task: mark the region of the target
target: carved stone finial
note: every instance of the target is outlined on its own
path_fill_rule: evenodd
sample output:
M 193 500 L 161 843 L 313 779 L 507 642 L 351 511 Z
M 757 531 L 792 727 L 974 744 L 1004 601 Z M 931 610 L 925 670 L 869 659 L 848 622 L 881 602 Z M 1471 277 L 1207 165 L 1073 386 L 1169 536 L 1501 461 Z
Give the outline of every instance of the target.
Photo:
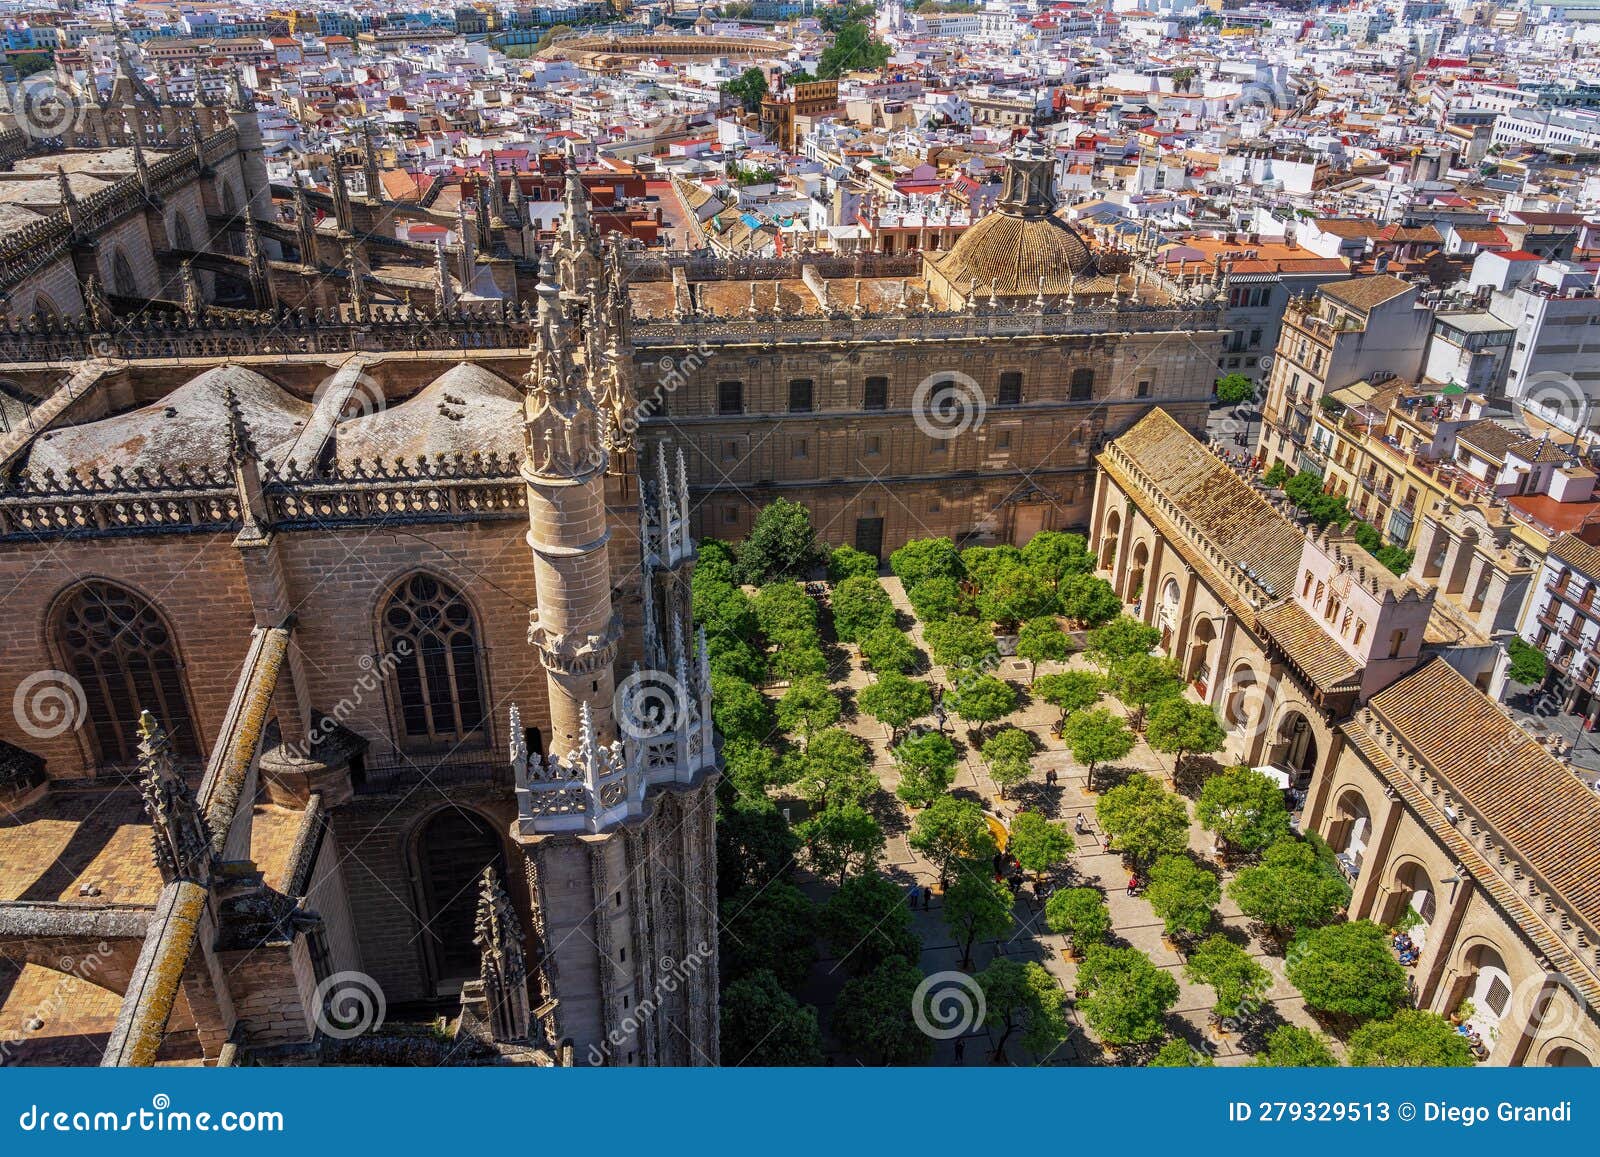
M 155 861 L 165 882 L 181 879 L 204 882 L 209 875 L 211 863 L 211 832 L 186 783 L 175 768 L 169 738 L 151 713 L 143 710 L 140 716 L 139 729 L 141 737 L 139 748 L 140 788 L 146 813 L 153 827 L 152 840 Z
M 531 1007 L 528 995 L 528 977 L 521 926 L 510 898 L 501 883 L 493 865 L 485 868 L 481 880 L 475 923 L 474 942 L 480 952 L 480 977 L 487 1006 L 491 1033 L 496 1041 L 523 1041 L 529 1039 L 531 1028 Z

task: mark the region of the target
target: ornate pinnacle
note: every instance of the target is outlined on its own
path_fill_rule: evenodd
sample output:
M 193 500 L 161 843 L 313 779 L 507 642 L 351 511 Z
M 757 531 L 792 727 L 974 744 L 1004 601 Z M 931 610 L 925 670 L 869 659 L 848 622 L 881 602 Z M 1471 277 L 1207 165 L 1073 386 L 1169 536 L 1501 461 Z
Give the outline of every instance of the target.
M 154 858 L 164 880 L 185 879 L 204 882 L 209 873 L 211 854 L 211 833 L 185 782 L 174 766 L 170 742 L 164 731 L 151 713 L 142 710 L 139 725 L 141 739 L 139 747 L 140 788 L 147 816 L 153 827 L 152 839 Z

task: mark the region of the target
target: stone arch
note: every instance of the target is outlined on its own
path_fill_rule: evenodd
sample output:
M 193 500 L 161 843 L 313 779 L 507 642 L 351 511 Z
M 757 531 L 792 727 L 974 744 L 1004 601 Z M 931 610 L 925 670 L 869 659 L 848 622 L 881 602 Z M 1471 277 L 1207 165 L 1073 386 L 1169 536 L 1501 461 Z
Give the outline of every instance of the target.
M 1327 734 L 1316 711 L 1298 700 L 1284 699 L 1277 705 L 1272 727 L 1269 732 L 1265 761 L 1288 771 L 1295 787 L 1304 788 L 1318 768 L 1318 763 L 1331 746 L 1331 735 Z
M 195 249 L 192 233 L 186 217 L 181 211 L 175 211 L 173 218 L 171 234 L 172 248 L 182 250 L 191 250 Z
M 1221 701 L 1222 722 L 1229 731 L 1242 734 L 1247 739 L 1260 724 L 1265 714 L 1271 711 L 1271 685 L 1263 679 L 1250 659 L 1239 659 L 1228 675 Z
M 410 750 L 453 749 L 479 738 L 486 745 L 490 736 L 487 666 L 478 613 L 455 583 L 427 570 L 412 570 L 387 586 L 377 610 L 377 632 L 382 663 L 393 672 L 387 677 L 393 734 L 399 747 Z
M 1514 1004 L 1513 997 L 1518 987 L 1518 978 L 1513 975 L 1511 962 L 1519 957 L 1488 936 L 1476 935 L 1464 940 L 1457 948 L 1454 961 L 1456 978 L 1443 1013 L 1457 1012 L 1467 1000 L 1471 1002 L 1472 1010 L 1468 1021 L 1474 1026 L 1487 1045 L 1503 1025 L 1513 1029 L 1521 1028 L 1507 1020 Z
M 1325 838 L 1350 876 L 1355 877 L 1360 874 L 1368 844 L 1372 837 L 1374 813 L 1362 790 L 1352 785 L 1347 785 L 1337 795 Z
M 1121 513 L 1115 509 L 1108 512 L 1102 534 L 1102 546 L 1100 560 L 1100 568 L 1114 573 L 1117 559 L 1117 551 L 1122 524 Z
M 1170 653 L 1178 632 L 1183 600 L 1182 586 L 1175 575 L 1167 574 L 1159 585 L 1155 624 L 1161 632 L 1160 646 L 1162 650 Z
M 1129 603 L 1142 599 L 1147 569 L 1151 555 L 1151 550 L 1148 544 L 1142 539 L 1135 543 L 1130 554 L 1128 570 L 1122 594 L 1123 601 Z
M 231 217 L 237 212 L 238 200 L 231 183 L 226 180 L 218 180 L 219 203 L 224 215 Z
M 414 910 L 425 973 L 433 995 L 454 995 L 462 982 L 479 975 L 479 951 L 472 941 L 480 879 L 485 867 L 493 865 L 502 879 L 506 879 L 507 854 L 497 821 L 474 809 L 446 803 L 420 817 L 411 831 L 409 849 L 416 904 Z
M 1210 689 L 1212 670 L 1212 649 L 1219 637 L 1215 618 L 1202 611 L 1192 616 L 1186 655 L 1180 657 L 1185 681 L 1195 684 L 1202 698 L 1206 698 Z
M 137 761 L 139 712 L 149 710 L 165 729 L 179 758 L 199 759 L 201 746 L 176 634 L 155 604 L 131 588 L 103 579 L 87 579 L 65 589 L 56 597 L 47 618 L 49 640 L 63 671 L 81 688 L 84 719 L 78 731 L 89 746 L 91 758 L 101 764 L 132 764 Z
M 1427 946 L 1430 931 L 1437 916 L 1439 905 L 1438 886 L 1424 861 L 1414 856 L 1399 856 L 1389 872 L 1389 893 L 1378 922 L 1387 926 L 1397 926 L 1410 910 L 1420 922 L 1409 927 L 1408 933 L 1419 948 Z
M 31 313 L 39 322 L 54 322 L 59 321 L 62 315 L 60 309 L 48 294 L 39 291 L 35 296 Z
M 1593 1067 L 1594 1062 L 1582 1047 L 1563 1038 L 1557 1038 L 1546 1045 L 1542 1060 L 1538 1063 L 1545 1067 Z

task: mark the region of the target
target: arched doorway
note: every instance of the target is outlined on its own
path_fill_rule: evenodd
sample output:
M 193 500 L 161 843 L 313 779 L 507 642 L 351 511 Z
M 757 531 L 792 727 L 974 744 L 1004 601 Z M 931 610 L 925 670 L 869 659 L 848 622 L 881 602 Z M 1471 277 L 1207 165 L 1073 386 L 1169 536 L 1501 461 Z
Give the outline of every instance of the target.
M 1161 631 L 1160 646 L 1163 651 L 1170 653 L 1177 631 L 1181 606 L 1181 589 L 1175 578 L 1169 576 L 1161 586 L 1157 625 Z
M 445 807 L 426 820 L 418 832 L 415 854 L 419 896 L 418 920 L 430 977 L 436 996 L 458 993 L 461 982 L 479 975 L 479 951 L 473 942 L 479 884 L 484 868 L 492 864 L 504 878 L 504 857 L 500 839 L 487 819 L 472 811 Z
M 1352 880 L 1359 876 L 1364 860 L 1365 852 L 1372 833 L 1371 811 L 1361 793 L 1353 788 L 1347 790 L 1339 797 L 1334 814 L 1335 818 L 1327 833 L 1327 842 L 1335 850 L 1338 861 Z
M 1196 619 L 1184 664 L 1184 678 L 1195 686 L 1197 692 L 1203 698 L 1207 698 L 1211 677 L 1211 647 L 1218 637 L 1214 619 L 1203 615 Z
M 1149 550 L 1146 544 L 1142 541 L 1135 544 L 1130 561 L 1130 566 L 1122 597 L 1125 603 L 1134 603 L 1141 600 L 1145 581 L 1145 574 L 1149 559 Z
M 1503 954 L 1491 944 L 1479 943 L 1467 951 L 1464 961 L 1465 975 L 1459 979 L 1452 993 L 1452 1004 L 1446 1013 L 1467 1012 L 1466 1021 L 1474 1029 L 1486 1048 L 1491 1049 L 1499 1034 L 1500 1025 L 1512 1003 L 1513 985 Z
M 1592 1067 L 1592 1062 L 1585 1054 L 1576 1048 L 1568 1046 L 1563 1046 L 1555 1049 L 1547 1056 L 1545 1063 L 1546 1067 Z
M 1258 734 L 1272 707 L 1271 685 L 1261 679 L 1249 662 L 1241 662 L 1235 666 L 1228 680 L 1226 692 L 1221 699 L 1223 725 L 1232 733 L 1248 738 Z M 1241 758 L 1248 758 L 1251 744 L 1247 742 L 1241 754 Z
M 1394 876 L 1394 892 L 1387 902 L 1381 923 L 1392 926 L 1406 925 L 1405 930 L 1419 949 L 1426 946 L 1430 927 L 1437 913 L 1437 887 L 1422 863 L 1415 861 L 1408 861 L 1399 867 Z
M 1112 510 L 1107 516 L 1102 535 L 1102 547 L 1099 566 L 1104 570 L 1112 572 L 1115 570 L 1121 525 L 1121 514 Z
M 1304 713 L 1294 708 L 1288 708 L 1283 715 L 1274 734 L 1268 762 L 1289 772 L 1294 787 L 1303 790 L 1310 781 L 1316 767 L 1319 751 L 1314 729 Z

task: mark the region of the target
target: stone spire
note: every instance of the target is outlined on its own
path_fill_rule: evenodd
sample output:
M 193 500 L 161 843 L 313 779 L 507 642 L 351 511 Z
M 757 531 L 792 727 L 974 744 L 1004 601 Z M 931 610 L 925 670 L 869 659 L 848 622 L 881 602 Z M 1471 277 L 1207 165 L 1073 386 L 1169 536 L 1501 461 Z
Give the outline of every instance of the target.
M 491 151 L 487 176 L 489 183 L 489 213 L 491 227 L 504 228 L 507 218 L 507 208 L 499 171 L 496 166 Z
M 185 259 L 180 266 L 180 275 L 183 313 L 190 326 L 198 325 L 202 319 L 203 305 L 200 289 L 191 260 Z
M 513 209 L 518 225 L 524 228 L 528 227 L 530 223 L 527 211 L 527 198 L 520 179 L 520 173 L 514 168 L 511 174 L 511 200 Z
M 365 272 L 360 247 L 352 237 L 344 241 L 343 250 L 344 263 L 349 275 L 349 295 L 354 319 L 362 324 L 370 320 L 370 312 L 365 281 Z
M 383 188 L 381 180 L 381 172 L 370 128 L 363 122 L 363 171 L 366 190 L 366 199 L 373 204 L 380 204 L 383 200 Z
M 180 879 L 203 883 L 209 878 L 211 863 L 211 832 L 186 783 L 175 767 L 169 738 L 151 713 L 142 710 L 139 723 L 141 739 L 139 749 L 140 788 L 147 817 L 151 821 L 154 858 L 165 882 Z
M 576 161 L 576 150 L 570 139 L 567 144 L 564 166 L 565 182 L 563 197 L 563 236 L 569 248 L 574 250 L 587 244 L 594 228 L 589 212 L 588 200 Z
M 532 1021 L 522 929 L 510 899 L 492 865 L 485 868 L 481 881 L 475 924 L 474 942 L 480 952 L 480 978 L 487 1007 L 491 1034 L 497 1042 L 525 1041 L 530 1038 Z
M 108 329 L 112 320 L 112 312 L 97 274 L 90 274 L 85 282 L 83 294 L 86 309 L 92 327 L 100 333 Z
M 296 220 L 297 247 L 300 251 L 300 264 L 315 268 L 319 262 L 318 250 L 316 240 L 316 223 L 300 176 L 297 171 L 294 177 L 293 206 Z
M 435 313 L 441 315 L 449 311 L 454 302 L 454 294 L 446 256 L 445 247 L 442 241 L 436 245 L 434 285 L 434 305 Z
M 70 224 L 74 231 L 78 229 L 80 222 L 79 204 L 76 195 L 71 187 L 70 181 L 64 168 L 58 164 L 56 168 L 59 195 Z
M 345 183 L 344 170 L 336 150 L 331 156 L 329 164 L 330 185 L 335 214 L 340 232 L 344 234 L 351 234 L 353 230 L 353 215 L 347 187 Z
M 230 384 L 223 393 L 228 417 L 229 458 L 232 465 L 242 524 L 239 539 L 246 542 L 265 538 L 270 516 L 262 483 L 259 455 L 244 419 L 236 393 Z

